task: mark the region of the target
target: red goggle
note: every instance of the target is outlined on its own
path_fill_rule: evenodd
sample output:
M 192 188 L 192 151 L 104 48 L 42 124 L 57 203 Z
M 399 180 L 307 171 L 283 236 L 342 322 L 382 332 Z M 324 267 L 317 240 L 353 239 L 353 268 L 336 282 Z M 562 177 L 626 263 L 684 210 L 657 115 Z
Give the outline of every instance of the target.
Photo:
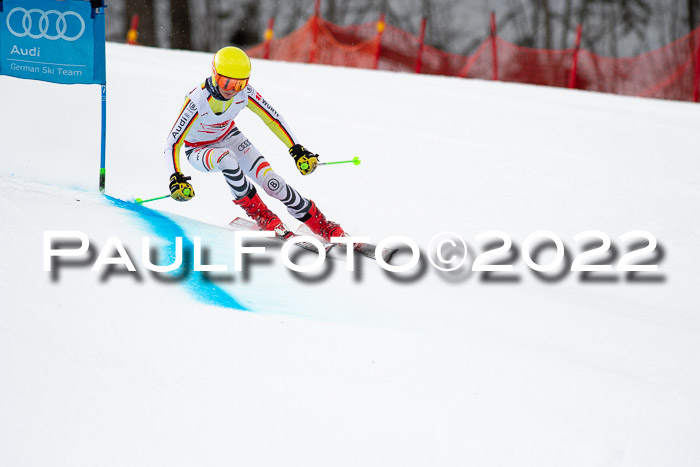
M 226 77 L 226 76 L 215 73 L 213 77 L 217 86 L 220 90 L 229 91 L 234 91 L 239 92 L 243 90 L 248 84 L 249 78 L 239 79 Z

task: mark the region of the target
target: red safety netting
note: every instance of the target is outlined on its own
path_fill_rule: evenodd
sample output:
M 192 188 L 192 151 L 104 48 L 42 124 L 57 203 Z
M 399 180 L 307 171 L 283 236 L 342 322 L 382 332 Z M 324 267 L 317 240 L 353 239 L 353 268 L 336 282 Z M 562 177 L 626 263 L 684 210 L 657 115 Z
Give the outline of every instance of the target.
M 580 51 L 577 74 L 578 88 L 626 95 L 692 101 L 697 88 L 698 48 L 700 37 L 700 28 L 682 38 L 661 48 L 636 57 L 615 59 L 601 56 L 584 50 Z
M 246 50 L 249 56 L 254 58 L 266 58 L 277 60 L 364 68 L 375 68 L 379 38 L 376 33 L 376 23 L 370 23 L 341 27 L 313 16 L 307 23 L 289 35 L 279 39 L 272 39 L 268 45 L 263 43 Z M 265 57 L 265 50 L 268 46 L 268 56 Z
M 604 57 L 582 49 L 549 50 L 520 47 L 494 35 L 483 42 L 474 53 L 468 56 L 448 53 L 420 43 L 420 38 L 401 29 L 379 22 L 345 26 L 340 26 L 314 16 L 300 28 L 287 36 L 252 47 L 247 51 L 251 57 L 278 60 L 429 74 L 507 81 L 531 84 L 564 87 L 627 95 L 689 101 L 697 101 L 700 76 L 700 28 L 664 47 L 635 57 L 623 58 Z

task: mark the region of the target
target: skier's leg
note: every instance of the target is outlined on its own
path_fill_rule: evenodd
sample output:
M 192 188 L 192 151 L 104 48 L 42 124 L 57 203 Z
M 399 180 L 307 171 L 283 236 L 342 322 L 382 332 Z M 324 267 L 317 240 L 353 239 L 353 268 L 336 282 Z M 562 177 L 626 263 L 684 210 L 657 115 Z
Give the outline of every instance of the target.
M 300 194 L 294 188 L 287 184 L 283 177 L 276 173 L 262 154 L 244 136 L 243 139 L 233 150 L 243 172 L 258 185 L 261 186 L 268 195 L 281 201 L 286 206 L 289 213 L 297 219 L 301 219 L 308 214 L 311 205 L 311 201 Z
M 285 237 L 292 234 L 275 213 L 271 212 L 259 197 L 255 188 L 242 171 L 237 160 L 228 148 L 203 147 L 187 150 L 186 154 L 191 165 L 200 171 L 209 172 L 221 172 L 234 198 L 234 203 L 242 208 L 250 218 L 254 220 L 261 230 L 275 231 L 277 235 Z
M 274 172 L 267 161 L 245 136 L 241 131 L 230 133 L 232 134 L 213 148 L 200 148 L 187 153 L 191 163 L 201 171 L 222 171 L 231 191 L 236 199 L 235 203 L 241 205 L 251 218 L 255 219 L 263 230 L 273 230 L 263 226 L 267 222 L 258 220 L 256 213 L 260 206 L 264 207 L 263 212 L 275 217 L 272 222 L 281 222 L 262 202 L 247 178 L 249 177 L 264 189 L 266 193 L 284 203 L 291 215 L 311 228 L 314 233 L 326 239 L 347 235 L 337 223 L 328 221 L 323 213 L 319 210 L 314 202 L 302 196 L 280 176 Z
M 191 165 L 198 170 L 205 172 L 222 172 L 230 191 L 235 199 L 239 199 L 244 197 L 255 188 L 246 177 L 241 170 L 238 162 L 229 149 L 225 148 L 207 147 L 187 149 L 185 153 Z
M 347 236 L 339 224 L 327 220 L 324 214 L 319 210 L 314 202 L 304 197 L 284 181 L 284 179 L 274 172 L 267 161 L 252 144 L 246 145 L 246 153 L 236 155 L 244 172 L 259 185 L 263 187 L 267 193 L 283 202 L 292 216 L 304 223 L 316 234 L 327 240 L 333 237 Z

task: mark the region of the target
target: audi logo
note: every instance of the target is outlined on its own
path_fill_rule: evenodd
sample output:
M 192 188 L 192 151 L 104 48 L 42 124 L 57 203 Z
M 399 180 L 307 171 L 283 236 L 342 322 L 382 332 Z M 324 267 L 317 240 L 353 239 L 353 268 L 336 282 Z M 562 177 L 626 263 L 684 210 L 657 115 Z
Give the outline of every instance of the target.
M 37 39 L 44 38 L 50 40 L 55 40 L 62 39 L 68 41 L 74 41 L 80 38 L 83 34 L 85 30 L 85 23 L 82 17 L 77 13 L 73 11 L 62 12 L 55 10 L 44 11 L 39 9 L 31 9 L 27 10 L 21 7 L 16 7 L 7 13 L 6 23 L 9 32 L 17 37 L 23 37 L 28 36 L 33 39 Z M 74 16 L 80 21 L 80 30 L 75 34 L 67 35 L 68 25 L 67 17 Z M 21 22 L 22 31 L 18 32 L 11 26 L 11 19 L 15 13 L 23 14 Z M 38 32 L 33 28 L 34 24 L 34 20 L 38 20 Z M 54 26 L 49 34 L 50 28 L 50 22 L 55 19 Z

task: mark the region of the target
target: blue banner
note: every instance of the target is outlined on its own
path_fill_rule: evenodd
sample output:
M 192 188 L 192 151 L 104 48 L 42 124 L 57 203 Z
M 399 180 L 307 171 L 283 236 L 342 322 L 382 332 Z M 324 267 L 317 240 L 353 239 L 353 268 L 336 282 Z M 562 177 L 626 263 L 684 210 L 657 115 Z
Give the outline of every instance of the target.
M 78 0 L 0 0 L 0 74 L 21 78 L 32 79 L 64 84 L 106 84 L 105 67 L 105 15 L 92 8 L 90 1 Z

